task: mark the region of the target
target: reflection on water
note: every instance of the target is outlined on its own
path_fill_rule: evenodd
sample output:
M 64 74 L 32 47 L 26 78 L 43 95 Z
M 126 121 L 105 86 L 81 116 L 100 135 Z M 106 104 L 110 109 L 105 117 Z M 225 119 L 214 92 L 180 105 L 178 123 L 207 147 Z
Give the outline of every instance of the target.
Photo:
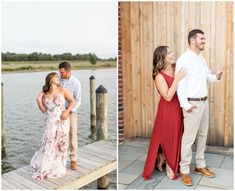
M 42 87 L 46 76 L 50 72 L 37 72 L 35 73 L 25 73 L 3 74 L 2 77 L 2 81 L 4 84 L 4 121 L 6 129 L 7 158 L 2 162 L 2 173 L 13 169 L 11 168 L 18 168 L 29 164 L 34 152 L 42 137 L 44 116 L 37 107 L 36 98 Z M 100 69 L 98 70 L 79 70 L 73 71 L 73 75 L 79 79 L 82 85 L 82 103 L 78 115 L 78 143 L 79 147 L 90 142 L 88 137 L 90 134 L 90 96 L 89 78 L 92 74 L 96 79 L 96 88 L 101 84 L 108 90 L 108 134 L 109 140 L 116 141 L 117 117 L 117 80 L 116 69 Z

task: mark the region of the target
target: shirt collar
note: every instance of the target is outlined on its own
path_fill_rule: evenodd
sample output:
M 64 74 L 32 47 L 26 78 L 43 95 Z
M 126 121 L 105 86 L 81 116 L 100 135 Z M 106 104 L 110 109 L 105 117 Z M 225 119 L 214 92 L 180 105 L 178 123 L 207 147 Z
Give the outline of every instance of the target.
M 188 48 L 187 51 L 191 54 L 195 56 L 200 56 L 200 53 L 198 54 L 193 51 L 192 50 Z
M 61 79 L 66 81 L 70 81 L 72 78 L 72 76 L 73 78 L 72 73 L 68 79 L 62 78 Z

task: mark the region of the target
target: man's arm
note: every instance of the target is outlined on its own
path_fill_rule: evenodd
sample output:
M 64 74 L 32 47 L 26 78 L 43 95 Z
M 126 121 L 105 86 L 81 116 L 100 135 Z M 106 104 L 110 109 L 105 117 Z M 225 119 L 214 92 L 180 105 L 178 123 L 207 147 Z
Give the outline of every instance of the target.
M 211 82 L 216 82 L 220 80 L 221 78 L 222 73 L 218 75 L 216 74 L 212 74 L 209 68 L 208 68 L 206 60 L 202 57 L 203 60 L 205 65 L 207 80 L 209 80 Z
M 76 113 L 81 104 L 81 84 L 79 80 L 76 80 L 76 81 L 73 94 L 76 101 L 75 107 L 71 110 L 71 111 Z
M 207 65 L 205 66 L 206 68 L 207 79 L 211 82 L 216 82 L 220 81 L 222 74 L 222 72 L 218 71 L 217 74 L 212 74 L 210 70 Z
M 188 101 L 186 93 L 186 76 L 185 77 L 181 80 L 180 80 L 178 85 L 177 92 L 178 97 L 180 104 L 180 106 L 186 110 L 187 112 L 192 106 Z M 183 68 L 187 69 L 186 68 L 185 66 L 184 68 L 184 64 L 183 61 L 179 61 L 181 60 L 177 61 L 176 66 L 176 73 L 182 68 Z M 187 76 L 187 70 L 186 70 L 186 74 Z

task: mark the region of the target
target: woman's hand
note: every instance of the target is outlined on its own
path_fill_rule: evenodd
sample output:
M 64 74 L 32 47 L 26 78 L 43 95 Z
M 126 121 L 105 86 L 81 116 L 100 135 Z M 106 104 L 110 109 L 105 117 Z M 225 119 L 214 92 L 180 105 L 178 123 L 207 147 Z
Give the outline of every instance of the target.
M 183 68 L 181 68 L 175 75 L 174 79 L 178 82 L 185 77 L 186 73 L 186 70 Z
M 65 111 L 61 114 L 61 117 L 60 115 L 61 120 L 66 120 L 68 118 L 69 114 L 69 112 Z

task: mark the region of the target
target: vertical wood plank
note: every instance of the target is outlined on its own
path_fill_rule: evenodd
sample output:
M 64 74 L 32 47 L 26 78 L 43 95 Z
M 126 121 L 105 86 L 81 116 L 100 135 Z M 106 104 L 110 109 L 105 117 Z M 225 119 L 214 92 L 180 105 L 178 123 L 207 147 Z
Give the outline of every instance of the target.
M 222 14 L 221 21 L 223 23 L 225 23 L 221 25 L 221 34 L 222 38 L 221 53 L 221 62 L 217 64 L 217 68 L 215 69 L 221 69 L 224 71 L 225 71 L 226 63 L 226 36 L 227 34 L 225 30 L 223 29 L 226 29 L 228 24 L 226 21 L 226 11 L 227 13 L 226 6 L 226 2 L 221 2 L 221 10 Z M 224 146 L 225 132 L 225 96 L 226 90 L 225 88 L 226 80 L 225 80 L 228 73 L 224 73 L 224 81 L 223 79 L 222 83 L 216 83 L 216 87 L 217 85 L 221 92 L 221 97 L 220 101 L 221 107 L 220 114 L 221 118 L 219 125 L 220 123 L 221 134 L 220 145 Z
M 199 28 L 200 30 L 201 26 L 201 23 L 202 19 L 201 18 L 202 16 L 200 10 L 201 12 L 201 4 L 202 4 L 205 2 L 201 3 L 200 1 L 196 1 L 198 2 L 195 2 L 195 28 Z M 205 11 L 208 12 L 209 12 L 209 10 Z
M 187 33 L 193 29 L 195 29 L 196 25 L 196 19 L 195 6 L 195 2 L 186 2 L 186 21 L 185 26 L 186 24 Z
M 208 90 L 208 94 L 210 105 L 210 121 L 209 136 L 207 142 L 208 144 L 223 145 L 233 145 L 233 122 L 232 118 L 233 108 L 233 29 L 233 2 L 133 2 L 129 3 L 125 2 L 121 2 L 123 14 L 123 19 L 122 23 L 123 29 L 123 54 L 124 64 L 123 68 L 124 98 L 124 119 L 125 133 L 126 137 L 139 137 L 148 138 L 152 131 L 154 121 L 158 103 L 160 97 L 156 90 L 151 76 L 152 70 L 152 58 L 154 49 L 160 45 L 168 45 L 175 53 L 178 58 L 186 49 L 188 45 L 187 38 L 188 32 L 195 28 L 200 28 L 205 32 L 206 40 L 206 44 L 205 49 L 202 53 L 206 60 L 210 69 L 214 72 L 219 68 L 224 70 L 223 80 L 219 83 L 214 85 L 210 83 Z
M 144 55 L 145 71 L 144 78 L 146 79 L 144 87 L 142 87 L 145 92 L 146 106 L 145 114 L 146 124 L 145 123 L 146 129 L 145 136 L 143 137 L 149 137 L 152 131 L 151 130 L 153 123 L 152 103 L 152 99 L 151 98 L 153 89 L 153 85 L 151 77 L 152 69 L 152 62 L 153 42 L 153 30 L 151 30 L 153 21 L 153 9 L 152 2 L 145 2 L 144 5 L 144 10 L 143 14 L 144 22 L 143 24 L 144 32 L 143 36 L 144 40 Z
M 180 54 L 178 55 L 181 55 L 186 49 L 188 45 L 187 38 L 187 34 L 188 32 L 186 28 L 186 2 L 184 1 L 180 3 L 180 35 L 181 33 L 180 38 Z
M 224 33 L 225 21 L 223 17 L 224 17 L 224 12 L 223 7 L 224 9 L 224 3 L 220 2 L 216 2 L 216 47 L 218 47 L 215 52 L 216 69 L 220 68 L 222 69 L 224 62 L 224 53 L 225 45 L 224 47 L 225 38 Z M 224 84 L 224 80 L 223 82 L 219 84 L 215 84 L 215 118 L 216 138 L 216 144 L 222 146 L 223 144 L 223 126 L 222 122 L 224 121 L 222 113 L 224 113 L 224 103 L 223 96 Z
M 140 135 L 142 134 L 141 127 L 141 109 L 142 111 L 140 98 L 141 96 L 141 90 L 140 69 L 140 58 L 139 60 L 140 52 L 140 15 L 139 8 L 140 10 L 139 2 L 131 2 L 130 5 L 130 14 L 131 22 L 130 20 L 131 26 L 130 31 L 132 40 L 131 41 L 131 48 L 132 46 L 131 53 L 131 57 L 133 69 L 132 70 L 132 74 L 133 78 L 132 82 L 133 92 L 133 118 L 134 136 Z
M 123 95 L 125 99 L 123 99 L 124 103 L 124 109 L 123 107 L 124 116 L 128 114 L 128 117 L 125 117 L 124 124 L 124 129 L 125 137 L 129 138 L 133 136 L 133 115 L 132 106 L 133 102 L 132 101 L 132 95 L 133 93 L 131 83 L 130 83 L 132 79 L 132 74 L 131 47 L 131 43 L 130 22 L 130 3 L 128 2 L 123 2 L 120 7 L 121 9 L 121 17 L 122 23 L 121 21 L 122 27 L 122 36 L 123 42 L 122 40 L 122 45 L 123 51 L 122 49 L 123 67 L 123 80 L 124 88 Z
M 174 21 L 173 19 L 173 24 L 172 35 L 174 39 L 173 40 L 173 44 L 172 48 L 174 55 L 175 53 L 175 58 L 177 58 L 181 55 L 180 51 L 181 47 L 180 48 L 181 43 L 180 38 L 180 36 L 181 38 L 179 29 L 180 19 L 180 3 L 176 2 L 172 2 L 172 12 L 174 13 L 173 15 Z
M 233 39 L 232 27 L 233 9 L 233 2 L 228 2 L 226 5 L 226 32 L 227 30 L 226 37 L 226 64 L 224 68 L 224 74 L 226 74 L 224 78 L 225 82 L 225 110 L 224 115 L 225 115 L 224 136 L 224 145 L 227 146 L 232 146 L 233 144 L 233 120 L 230 119 L 233 119 L 233 101 L 232 103 L 233 95 L 233 88 L 234 90 L 233 81 L 233 70 L 233 43 L 232 45 Z
M 140 2 L 140 38 L 141 38 L 140 43 L 140 52 L 141 68 L 140 72 L 141 76 L 141 120 L 142 124 L 141 125 L 141 131 L 143 132 L 141 137 L 145 137 L 147 127 L 146 126 L 146 102 L 145 85 L 145 80 L 146 82 L 145 75 L 146 71 L 145 70 L 145 64 L 142 64 L 146 62 L 145 61 L 144 57 L 145 53 L 144 35 L 144 2 Z

